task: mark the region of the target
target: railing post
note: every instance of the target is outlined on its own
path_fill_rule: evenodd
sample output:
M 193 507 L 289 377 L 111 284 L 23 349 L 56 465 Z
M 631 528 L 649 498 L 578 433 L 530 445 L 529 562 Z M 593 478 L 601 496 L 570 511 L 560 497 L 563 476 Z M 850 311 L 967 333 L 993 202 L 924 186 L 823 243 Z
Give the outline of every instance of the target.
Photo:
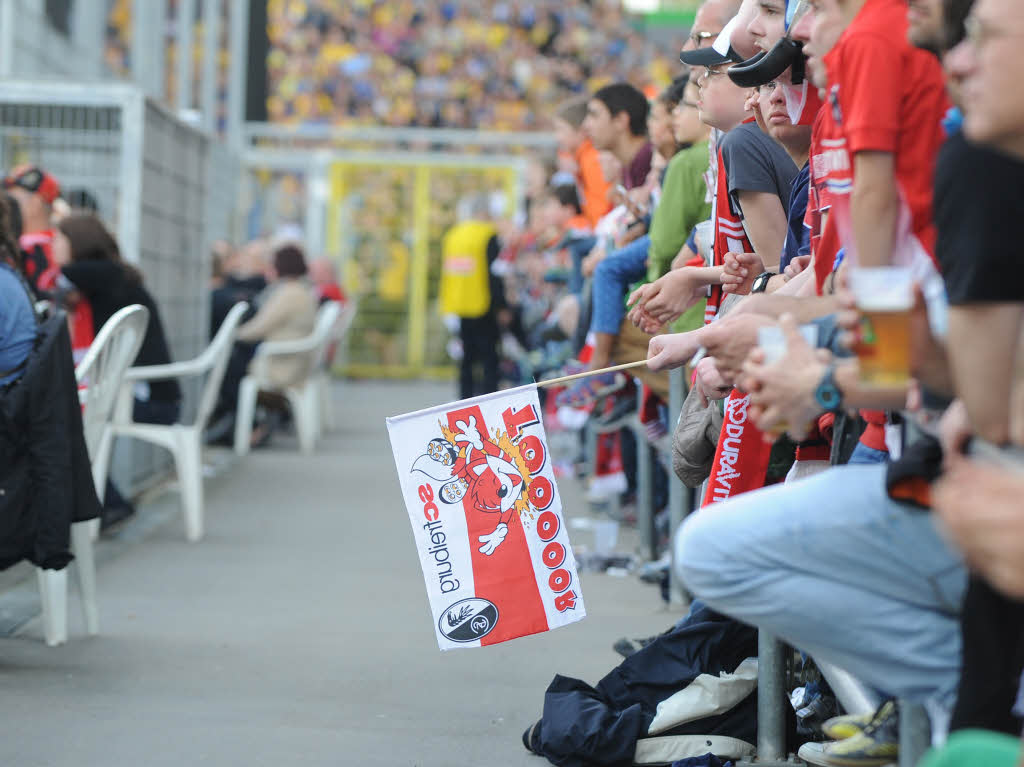
M 782 644 L 772 636 L 761 630 L 758 635 L 758 723 L 757 744 L 758 762 L 774 761 L 786 760 L 785 701 L 784 672 L 785 668 Z
M 669 597 L 671 603 L 680 605 L 684 600 L 684 589 L 676 573 L 674 541 L 677 531 L 692 506 L 692 498 L 690 490 L 671 472 L 671 440 L 670 438 L 669 461 L 669 550 L 672 563 L 669 573 L 670 584 Z M 669 378 L 668 428 L 670 436 L 674 434 L 686 394 L 686 387 L 683 367 L 670 371 Z
M 644 426 L 637 420 L 634 425 L 637 465 L 637 480 L 636 503 L 637 523 L 641 548 L 644 557 L 654 560 L 657 556 L 656 551 L 657 543 L 654 531 L 653 488 L 653 463 L 652 448 L 647 439 Z M 642 386 L 637 392 L 638 402 L 638 412 L 642 412 L 643 400 Z
M 930 723 L 926 710 L 922 705 L 911 703 L 905 700 L 899 700 L 898 704 L 899 716 L 899 767 L 915 767 L 929 748 L 931 739 Z

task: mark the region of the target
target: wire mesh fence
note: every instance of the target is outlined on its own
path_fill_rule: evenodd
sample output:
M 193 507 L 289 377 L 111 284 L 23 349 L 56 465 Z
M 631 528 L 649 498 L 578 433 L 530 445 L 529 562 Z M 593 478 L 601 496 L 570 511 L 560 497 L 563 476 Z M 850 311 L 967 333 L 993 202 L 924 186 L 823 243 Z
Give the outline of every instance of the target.
M 193 357 L 208 343 L 210 244 L 215 239 L 232 237 L 239 168 L 237 161 L 226 148 L 147 99 L 134 87 L 123 84 L 82 86 L 23 81 L 7 82 L 0 92 L 0 166 L 8 168 L 23 162 L 37 163 L 57 178 L 63 190 L 86 189 L 99 203 L 99 214 L 116 235 L 124 258 L 138 265 L 160 309 L 173 359 Z M 153 447 L 142 445 L 117 450 L 114 475 L 129 489 L 138 489 L 169 466 L 168 457 Z M 195 385 L 186 386 L 186 417 L 195 404 Z

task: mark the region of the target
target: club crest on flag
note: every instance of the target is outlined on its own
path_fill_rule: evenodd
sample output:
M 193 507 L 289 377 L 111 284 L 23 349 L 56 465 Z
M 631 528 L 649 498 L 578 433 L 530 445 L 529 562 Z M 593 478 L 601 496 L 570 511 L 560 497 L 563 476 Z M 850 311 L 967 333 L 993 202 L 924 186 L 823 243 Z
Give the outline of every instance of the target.
M 487 645 L 569 624 L 585 616 L 575 564 L 562 516 L 535 387 L 528 386 L 387 419 L 389 433 L 433 611 L 440 648 Z

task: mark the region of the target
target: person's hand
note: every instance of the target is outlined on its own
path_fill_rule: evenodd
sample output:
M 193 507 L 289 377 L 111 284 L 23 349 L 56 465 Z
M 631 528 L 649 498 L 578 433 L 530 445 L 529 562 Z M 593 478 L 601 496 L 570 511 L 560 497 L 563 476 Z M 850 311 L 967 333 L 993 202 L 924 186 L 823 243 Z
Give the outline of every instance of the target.
M 696 353 L 700 347 L 697 330 L 684 333 L 656 335 L 649 343 L 647 359 L 649 369 L 655 372 L 672 369 L 685 365 Z
M 787 346 L 785 355 L 774 364 L 766 365 L 764 351 L 759 348 L 752 350 L 743 366 L 739 382 L 740 387 L 751 394 L 751 406 L 748 413 L 758 427 L 765 432 L 781 425 L 796 441 L 804 438 L 813 426 L 821 410 L 814 396 L 815 391 L 824 373 L 830 356 L 827 352 L 814 349 L 805 342 L 792 315 L 784 315 L 780 320 Z
M 794 257 L 782 272 L 786 280 L 791 280 L 806 269 L 809 265 L 812 257 L 808 255 Z
M 702 406 L 706 407 L 712 400 L 716 401 L 726 398 L 733 388 L 732 382 L 725 380 L 718 368 L 715 359 L 711 357 L 703 357 L 695 368 L 695 387 L 700 398 Z
M 722 277 L 723 292 L 741 295 L 746 295 L 750 293 L 753 282 L 759 275 L 765 271 L 762 259 L 755 253 L 737 253 L 727 252 L 724 258 L 724 269 Z
M 972 434 L 972 430 L 966 406 L 962 400 L 956 399 L 950 405 L 943 414 L 939 421 L 939 434 L 944 456 L 944 462 L 947 467 L 954 465 L 957 459 L 962 456 L 967 443 Z
M 983 576 L 997 589 L 1011 598 L 1024 599 L 1024 512 L 1019 501 L 1024 494 L 1024 473 L 997 468 L 958 456 L 943 478 L 932 487 L 933 507 L 949 537 L 964 554 L 969 565 Z
M 629 298 L 628 303 L 640 311 L 635 315 L 630 313 L 631 320 L 641 328 L 648 330 L 636 320 L 642 313 L 659 325 L 664 325 L 676 319 L 705 296 L 707 284 L 698 269 L 693 267 L 685 267 L 680 269 L 670 271 L 654 282 L 634 292 Z
M 749 353 L 758 344 L 758 329 L 764 326 L 775 324 L 774 320 L 768 316 L 756 314 L 730 314 L 706 327 L 703 341 L 709 355 L 716 359 L 716 366 L 726 380 L 735 381 Z
M 589 254 L 582 259 L 581 266 L 581 272 L 586 277 L 591 277 L 596 269 L 597 265 L 604 260 L 606 254 L 603 248 L 593 248 Z

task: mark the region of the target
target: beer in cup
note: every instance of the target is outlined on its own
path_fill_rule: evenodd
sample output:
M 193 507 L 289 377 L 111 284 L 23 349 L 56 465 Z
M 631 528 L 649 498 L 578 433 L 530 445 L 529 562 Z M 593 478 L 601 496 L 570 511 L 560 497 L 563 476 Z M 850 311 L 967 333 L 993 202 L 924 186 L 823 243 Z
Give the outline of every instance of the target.
M 910 269 L 905 267 L 887 266 L 886 267 L 854 268 L 850 270 L 850 286 L 861 314 L 861 336 L 855 350 L 859 360 L 861 382 L 867 387 L 898 387 L 906 385 L 910 376 L 910 313 L 913 303 L 913 283 Z
M 769 366 L 777 363 L 787 354 L 787 344 L 785 335 L 781 327 L 774 325 L 758 328 L 758 347 L 764 352 L 764 365 Z M 817 346 L 818 334 L 818 327 L 812 324 L 800 325 L 800 331 L 807 343 L 813 348 Z M 789 430 L 791 424 L 781 421 L 769 427 L 766 433 L 779 436 Z

